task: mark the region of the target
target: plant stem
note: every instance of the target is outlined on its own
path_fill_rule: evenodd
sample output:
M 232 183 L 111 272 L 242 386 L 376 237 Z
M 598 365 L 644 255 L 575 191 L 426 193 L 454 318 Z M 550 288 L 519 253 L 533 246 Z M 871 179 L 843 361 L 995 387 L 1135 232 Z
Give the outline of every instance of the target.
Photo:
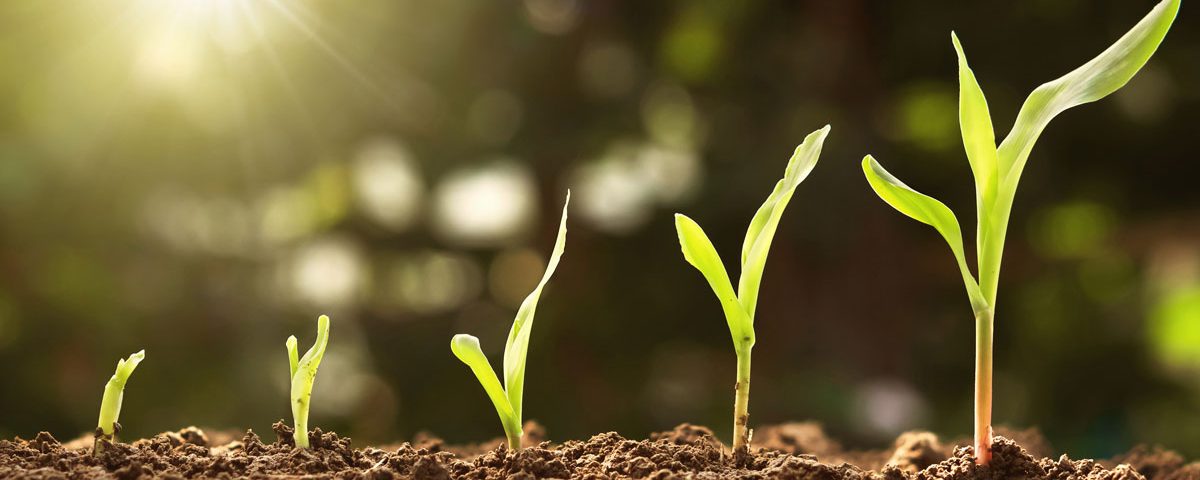
M 991 459 L 992 432 L 991 427 L 992 399 L 992 360 L 993 312 L 990 308 L 976 312 L 976 351 L 974 443 L 977 464 L 986 465 Z
M 508 427 L 506 433 L 509 449 L 514 452 L 522 450 L 521 439 L 523 432 L 519 427 L 516 428 L 514 434 L 512 427 Z
M 502 426 L 505 432 L 509 450 L 516 452 L 521 450 L 522 446 L 521 440 L 523 433 L 522 423 L 520 417 L 514 416 L 511 417 L 501 416 L 501 420 Z
M 751 361 L 751 346 L 746 346 L 736 350 L 737 354 L 737 380 L 735 384 L 735 396 L 733 442 L 732 448 L 735 453 L 748 451 L 750 439 L 750 433 L 747 427 L 748 421 L 748 406 L 750 383 Z
M 309 448 L 309 441 L 307 429 L 308 421 L 308 413 L 309 409 L 308 404 L 311 393 L 296 399 L 293 406 L 294 426 L 293 438 L 297 447 L 304 448 Z

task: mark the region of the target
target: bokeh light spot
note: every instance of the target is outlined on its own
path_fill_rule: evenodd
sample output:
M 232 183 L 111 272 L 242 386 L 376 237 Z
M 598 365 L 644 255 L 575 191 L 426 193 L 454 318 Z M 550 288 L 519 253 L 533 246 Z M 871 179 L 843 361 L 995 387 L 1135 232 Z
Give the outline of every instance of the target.
M 1166 292 L 1154 307 L 1151 319 L 1151 337 L 1161 359 L 1170 365 L 1177 367 L 1190 367 L 1194 369 L 1200 368 L 1200 284 Z
M 899 101 L 897 107 L 898 121 L 900 129 L 898 133 L 902 138 L 930 151 L 947 151 L 959 144 L 957 108 L 957 97 L 955 91 L 951 86 L 941 83 L 921 83 L 909 87 L 897 97 Z
M 478 296 L 482 286 L 482 274 L 478 265 L 470 259 L 460 254 L 442 251 L 429 250 L 406 255 L 388 262 L 383 274 L 385 278 L 382 288 L 376 293 L 384 298 L 378 298 L 378 303 L 388 305 L 401 310 L 418 314 L 437 314 L 453 310 Z
M 289 266 L 290 276 L 290 283 L 294 296 L 299 302 L 324 307 L 336 307 L 350 304 L 356 299 L 365 285 L 365 263 L 358 247 L 347 238 L 331 236 L 315 240 L 299 249 L 294 255 Z
M 353 169 L 353 179 L 357 201 L 364 215 L 376 223 L 393 231 L 402 231 L 412 224 L 420 212 L 424 186 L 417 164 L 408 150 L 393 140 L 380 138 L 369 141 L 360 148 Z
M 661 82 L 651 87 L 644 96 L 641 107 L 643 122 L 651 138 L 657 143 L 676 148 L 693 148 L 703 140 L 703 123 L 688 92 L 677 84 Z
M 434 227 L 436 232 L 448 241 L 467 246 L 493 246 L 511 243 L 526 233 L 537 212 L 534 179 L 526 167 L 509 160 L 500 160 L 483 167 L 454 172 L 441 181 L 434 194 Z
M 580 12 L 580 2 L 576 0 L 525 0 L 524 5 L 528 21 L 533 28 L 543 33 L 554 35 L 561 35 L 569 32 L 576 26 Z
M 1115 216 L 1108 208 L 1098 203 L 1085 201 L 1077 201 L 1054 206 L 1037 213 L 1031 227 L 1031 240 L 1035 247 L 1044 255 L 1057 258 L 1078 258 L 1097 254 L 1103 247 L 1115 225 Z

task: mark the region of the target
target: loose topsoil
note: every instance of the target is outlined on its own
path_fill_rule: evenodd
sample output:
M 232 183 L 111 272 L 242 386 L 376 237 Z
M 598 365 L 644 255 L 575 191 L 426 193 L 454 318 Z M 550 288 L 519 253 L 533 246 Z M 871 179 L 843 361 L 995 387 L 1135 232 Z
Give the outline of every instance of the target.
M 1160 449 L 1140 448 L 1109 461 L 1072 460 L 1064 455 L 1053 459 L 1048 445 L 1036 431 L 998 431 L 991 465 L 976 467 L 971 447 L 946 445 L 929 432 L 903 433 L 890 449 L 874 451 L 844 451 L 814 424 L 800 423 L 767 427 L 757 430 L 750 454 L 732 456 L 707 428 L 685 424 L 642 440 L 629 440 L 609 431 L 584 441 L 542 442 L 543 434 L 536 425 L 526 424 L 528 447 L 518 452 L 508 451 L 500 442 L 455 448 L 427 435 L 408 443 L 382 447 L 352 448 L 350 439 L 316 429 L 310 433 L 311 449 L 295 449 L 291 429 L 281 421 L 273 426 L 275 440 L 266 443 L 251 430 L 239 439 L 216 432 L 211 437 L 192 427 L 125 444 L 114 444 L 97 457 L 92 454 L 90 437 L 63 444 L 44 431 L 31 440 L 0 440 L 0 478 L 30 479 L 249 478 L 427 479 L 613 479 L 636 478 L 665 479 L 859 479 L 868 480 L 999 479 L 1200 480 L 1200 462 L 1187 463 L 1180 455 Z

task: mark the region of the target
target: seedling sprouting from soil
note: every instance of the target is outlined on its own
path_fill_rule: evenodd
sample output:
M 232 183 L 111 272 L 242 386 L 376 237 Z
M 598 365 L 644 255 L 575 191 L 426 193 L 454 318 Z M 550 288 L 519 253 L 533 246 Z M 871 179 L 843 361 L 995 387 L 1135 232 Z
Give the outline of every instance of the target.
M 116 433 L 121 429 L 118 422 L 123 400 L 124 387 L 129 377 L 145 356 L 144 349 L 131 355 L 126 359 L 119 360 L 114 374 L 107 383 L 104 389 L 94 445 L 94 453 L 99 454 L 102 450 L 106 442 L 113 441 Z
M 317 320 L 317 338 L 314 344 L 302 357 L 298 359 L 297 340 L 295 336 L 289 336 L 286 343 L 289 358 L 290 374 L 290 392 L 291 406 L 294 422 L 294 440 L 297 447 L 309 448 L 308 433 L 308 416 L 311 403 L 311 395 L 316 373 L 327 347 L 330 321 L 328 316 L 322 314 Z
M 543 289 L 553 274 L 565 249 L 567 213 L 570 197 L 569 190 L 564 205 L 556 240 L 545 272 L 537 286 L 525 299 L 519 308 L 510 331 L 503 356 L 504 381 L 503 386 L 480 347 L 477 337 L 465 334 L 454 335 L 451 344 L 451 349 L 455 356 L 468 366 L 474 373 L 495 407 L 506 435 L 509 449 L 515 451 L 521 449 L 523 389 L 528 344 L 539 298 Z
M 952 32 L 952 40 L 958 57 L 959 73 L 959 121 L 964 144 L 976 185 L 978 282 L 967 264 L 959 223 L 951 210 L 939 201 L 915 191 L 890 174 L 870 154 L 863 159 L 862 168 L 873 189 L 886 202 L 907 216 L 934 227 L 948 243 L 957 261 L 976 320 L 975 439 L 976 460 L 980 464 L 987 464 L 991 458 L 992 366 L 992 335 L 999 273 L 1008 220 L 1018 182 L 1034 143 L 1052 118 L 1069 108 L 1098 100 L 1121 88 L 1142 68 L 1163 40 L 1178 11 L 1180 0 L 1164 0 L 1119 40 L 1095 58 L 1071 72 L 1034 90 L 1024 103 L 1009 134 L 997 147 L 986 100 L 956 36 Z
M 744 452 L 748 447 L 751 433 L 747 428 L 750 379 L 751 351 L 755 343 L 753 326 L 761 279 L 772 240 L 782 215 L 796 188 L 809 174 L 818 160 L 824 140 L 830 129 L 829 125 L 807 136 L 801 145 L 797 147 L 785 170 L 785 174 L 751 220 L 742 248 L 740 279 L 735 293 L 727 272 L 713 245 L 701 227 L 693 220 L 682 214 L 676 214 L 675 223 L 684 258 L 705 277 L 721 303 L 732 338 L 737 358 L 737 377 L 735 385 L 733 448 L 734 452 Z

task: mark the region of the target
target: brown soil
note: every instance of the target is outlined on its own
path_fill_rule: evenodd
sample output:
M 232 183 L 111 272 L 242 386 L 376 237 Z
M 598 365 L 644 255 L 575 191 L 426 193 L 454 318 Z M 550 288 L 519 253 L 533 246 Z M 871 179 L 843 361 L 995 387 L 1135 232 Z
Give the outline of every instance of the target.
M 251 430 L 238 441 L 216 432 L 211 437 L 193 427 L 126 444 L 114 444 L 98 456 L 92 455 L 90 438 L 62 444 L 45 431 L 31 440 L 0 440 L 0 478 L 30 479 L 247 478 L 434 479 L 612 479 L 635 478 L 666 479 L 777 479 L 929 480 L 940 479 L 1171 480 L 1200 479 L 1200 462 L 1187 463 L 1179 454 L 1157 448 L 1140 448 L 1107 462 L 1044 457 L 1051 449 L 1036 431 L 1000 431 L 1028 443 L 1029 450 L 1004 436 L 996 439 L 993 461 L 988 467 L 976 467 L 970 446 L 951 447 L 926 431 L 901 434 L 891 449 L 859 452 L 846 451 L 825 436 L 818 425 L 807 423 L 786 424 L 758 429 L 750 455 L 732 456 L 707 428 L 685 424 L 642 441 L 629 440 L 609 431 L 584 441 L 532 444 L 519 452 L 510 452 L 499 441 L 467 446 L 450 446 L 431 436 L 421 435 L 413 442 L 378 448 L 352 449 L 350 439 L 316 430 L 310 433 L 311 449 L 295 449 L 290 428 L 282 422 L 274 424 L 275 442 L 265 443 Z M 526 424 L 527 437 L 536 442 L 545 437 L 538 426 Z

